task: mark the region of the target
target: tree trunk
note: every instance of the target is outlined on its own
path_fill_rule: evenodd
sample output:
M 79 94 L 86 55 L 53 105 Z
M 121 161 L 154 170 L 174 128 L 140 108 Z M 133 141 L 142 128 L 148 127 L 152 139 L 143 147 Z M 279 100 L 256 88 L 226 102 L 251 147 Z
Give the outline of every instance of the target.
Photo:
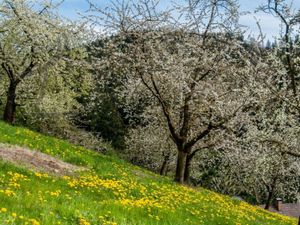
M 271 189 L 268 193 L 268 197 L 266 202 L 265 209 L 268 210 L 270 208 L 272 199 L 273 197 L 273 189 Z
M 184 176 L 184 181 L 185 183 L 189 183 L 190 181 L 190 170 L 192 159 L 193 158 L 192 155 L 191 156 L 188 152 L 186 159 L 185 169 Z
M 3 120 L 8 123 L 11 124 L 14 122 L 15 118 L 16 105 L 15 101 L 16 97 L 16 84 L 12 82 L 11 82 L 9 86 L 9 88 L 7 94 L 7 100 L 3 116 Z
M 278 175 L 277 174 L 274 178 L 272 183 L 271 186 L 268 187 L 267 185 L 268 195 L 268 197 L 266 203 L 265 208 L 267 211 L 270 207 L 272 202 L 272 200 L 276 186 L 276 184 L 278 179 Z
M 165 175 L 167 174 L 169 162 L 170 155 L 168 153 L 164 158 L 164 160 L 160 170 L 160 175 L 166 176 Z
M 167 174 L 168 166 L 168 161 L 164 160 L 164 161 L 161 167 L 160 171 L 160 175 L 165 176 Z
M 186 163 L 187 153 L 183 151 L 178 151 L 177 165 L 176 168 L 175 181 L 182 184 L 184 183 L 185 164 Z

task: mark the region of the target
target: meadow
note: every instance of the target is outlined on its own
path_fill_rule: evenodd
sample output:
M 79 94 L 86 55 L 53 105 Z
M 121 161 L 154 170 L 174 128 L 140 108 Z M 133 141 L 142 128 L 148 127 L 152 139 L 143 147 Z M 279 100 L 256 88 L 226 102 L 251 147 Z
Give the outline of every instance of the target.
M 232 198 L 218 194 L 202 188 L 196 189 L 174 183 L 171 178 L 163 177 L 125 162 L 112 154 L 106 155 L 73 145 L 65 141 L 43 135 L 21 127 L 16 127 L 0 122 L 0 143 L 22 146 L 54 156 L 66 162 L 87 168 L 87 170 L 67 175 L 48 173 L 41 171 L 33 171 L 16 164 L 0 161 L 0 218 L 1 224 L 30 224 L 34 225 L 43 224 L 72 224 L 87 225 L 91 224 L 110 225 L 151 225 L 160 224 L 173 225 L 192 224 L 199 225 L 203 224 L 212 225 L 297 225 L 296 219 L 270 213 L 262 209 Z

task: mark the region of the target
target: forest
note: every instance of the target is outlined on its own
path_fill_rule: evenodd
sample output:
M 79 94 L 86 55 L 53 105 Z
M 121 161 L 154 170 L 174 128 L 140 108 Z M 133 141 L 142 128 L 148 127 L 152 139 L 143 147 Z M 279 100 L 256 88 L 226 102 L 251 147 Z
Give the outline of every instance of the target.
M 104 8 L 96 1 L 88 0 L 89 10 L 78 14 L 78 20 L 71 20 L 64 17 L 59 9 L 61 2 L 43 0 L 0 0 L 0 116 L 5 124 L 24 127 L 48 136 L 64 139 L 73 144 L 122 159 L 130 163 L 169 178 L 180 184 L 195 188 L 202 187 L 228 196 L 236 196 L 253 205 L 263 205 L 265 209 L 269 209 L 277 197 L 289 203 L 300 202 L 300 10 L 287 0 L 265 0 L 263 4 L 256 6 L 256 13 L 263 13 L 280 22 L 280 33 L 270 41 L 257 20 L 258 35 L 250 35 L 239 19 L 243 14 L 238 0 L 186 0 L 173 3 L 163 8 L 159 0 L 113 0 Z

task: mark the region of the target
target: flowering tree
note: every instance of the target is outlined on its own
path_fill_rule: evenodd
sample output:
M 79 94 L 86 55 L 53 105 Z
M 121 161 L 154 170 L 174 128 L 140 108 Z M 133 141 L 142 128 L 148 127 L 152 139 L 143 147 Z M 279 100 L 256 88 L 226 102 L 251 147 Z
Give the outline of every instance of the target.
M 194 175 L 199 183 L 209 188 L 225 194 L 234 195 L 241 195 L 254 203 L 265 204 L 265 208 L 269 209 L 274 198 L 280 197 L 287 201 L 295 201 L 298 196 L 300 188 L 299 178 L 300 174 L 299 129 L 297 116 L 288 113 L 287 104 L 280 105 L 282 101 L 277 99 L 271 91 L 265 85 L 265 89 L 255 89 L 259 93 L 260 101 L 256 102 L 255 107 L 243 114 L 236 120 L 235 131 L 235 136 L 227 134 L 226 141 L 222 141 L 219 146 L 215 146 L 213 151 L 200 153 L 194 166 Z M 274 78 L 271 74 L 275 74 L 274 70 L 273 73 L 265 76 L 265 83 L 271 83 Z M 262 96 L 267 97 L 263 100 Z
M 168 11 L 158 11 L 157 6 L 159 2 L 147 0 L 136 2 L 129 1 L 119 7 L 115 5 L 113 8 L 103 11 L 92 4 L 93 14 L 100 12 L 102 16 L 100 21 L 104 21 L 103 25 L 113 36 L 106 46 L 106 52 L 110 52 L 101 65 L 108 65 L 116 71 L 126 74 L 127 78 L 124 90 L 120 93 L 129 101 L 137 101 L 142 96 L 149 100 L 152 112 L 156 110 L 156 116 L 162 118 L 177 149 L 177 162 L 175 180 L 181 183 L 188 181 L 190 161 L 198 150 L 197 145 L 209 137 L 212 132 L 217 132 L 239 113 L 242 108 L 251 100 L 249 85 L 253 83 L 251 76 L 244 76 L 252 73 L 249 54 L 238 40 L 235 33 L 237 12 L 233 1 L 216 0 L 208 1 L 188 1 L 186 5 L 178 6 L 180 13 L 185 19 L 174 20 L 173 14 Z
M 293 37 L 295 30 L 300 24 L 300 10 L 294 10 L 291 4 L 284 0 L 268 0 L 266 5 L 262 5 L 259 9 L 266 13 L 271 14 L 279 19 L 283 27 L 281 38 L 281 47 L 280 45 L 282 51 L 281 56 L 284 62 L 289 80 L 289 86 L 293 93 L 294 97 L 296 97 L 298 93 L 297 89 L 298 83 L 299 64 L 298 60 L 299 56 L 299 52 L 297 50 L 297 46 L 293 45 L 298 43 L 293 43 Z
M 218 151 L 217 157 L 210 154 L 200 154 L 198 159 L 203 159 L 197 162 L 199 173 L 200 183 L 206 187 L 224 194 L 241 196 L 253 203 L 260 204 L 264 204 L 266 209 L 270 208 L 273 198 L 280 197 L 287 201 L 295 201 L 298 197 L 300 185 L 299 180 L 300 173 L 299 162 L 299 158 L 283 153 L 278 149 L 278 143 L 263 141 L 260 137 L 254 144 L 253 141 L 247 145 L 252 147 L 252 151 L 249 151 L 249 148 L 232 149 L 222 152 Z
M 296 39 L 297 30 L 300 24 L 300 10 L 293 9 L 293 6 L 286 1 L 272 0 L 268 0 L 267 4 L 260 7 L 261 10 L 272 15 L 280 20 L 283 29 L 281 35 L 279 45 L 275 50 L 270 52 L 269 60 L 272 57 L 273 64 L 277 71 L 270 76 L 268 83 L 268 91 L 271 92 L 264 102 L 269 105 L 256 113 L 264 123 L 260 125 L 259 129 L 256 133 L 257 137 L 260 133 L 260 139 L 264 139 L 264 144 L 259 145 L 262 147 L 267 143 L 270 149 L 274 149 L 274 153 L 279 153 L 280 160 L 278 162 L 281 166 L 274 172 L 269 173 L 274 174 L 271 185 L 267 186 L 268 196 L 266 203 L 266 208 L 269 208 L 273 193 L 278 190 L 278 185 L 283 182 L 281 179 L 288 180 L 291 174 L 294 179 L 299 179 L 299 168 L 300 152 L 298 148 L 299 144 L 299 121 L 300 111 L 298 86 L 299 86 L 300 59 L 299 52 L 299 43 Z M 299 192 L 299 182 L 295 185 L 291 185 L 292 190 Z
M 64 58 L 67 48 L 71 44 L 69 37 L 70 31 L 53 12 L 53 5 L 49 2 L 42 1 L 42 2 L 22 0 L 3 0 L 0 6 L 0 55 L 1 73 L 5 75 L 9 79 L 9 83 L 7 93 L 7 99 L 3 117 L 6 122 L 13 123 L 16 109 L 16 92 L 18 85 L 33 74 L 45 74 L 49 68 Z
M 299 145 L 299 116 L 293 90 L 290 85 L 291 81 L 285 66 L 278 52 L 282 50 L 280 46 L 273 51 L 266 51 L 262 50 L 260 55 L 255 61 L 257 75 L 252 104 L 250 104 L 238 118 L 231 122 L 236 124 L 231 126 L 235 135 L 226 138 L 221 147 L 223 150 L 221 160 L 219 159 L 217 168 L 211 182 L 207 186 L 223 193 L 235 195 L 243 194 L 248 197 L 250 196 L 254 198 L 256 203 L 265 204 L 265 209 L 269 208 L 274 198 L 279 196 L 284 198 L 289 201 L 294 201 L 299 193 L 300 184 L 299 183 L 300 171 L 299 162 L 300 158 Z M 200 164 L 200 169 L 206 167 Z

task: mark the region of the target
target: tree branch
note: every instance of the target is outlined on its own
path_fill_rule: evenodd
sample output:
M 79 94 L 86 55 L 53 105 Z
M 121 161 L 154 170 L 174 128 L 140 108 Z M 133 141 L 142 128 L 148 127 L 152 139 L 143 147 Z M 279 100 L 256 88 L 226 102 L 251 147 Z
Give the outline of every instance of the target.
M 138 73 L 140 77 L 142 82 L 145 86 L 152 94 L 155 98 L 156 97 L 162 107 L 163 113 L 167 121 L 168 127 L 172 137 L 175 142 L 178 143 L 180 140 L 179 136 L 176 133 L 176 131 L 172 121 L 171 118 L 169 111 L 163 99 L 160 94 L 152 75 L 151 76 L 151 80 L 153 87 L 154 85 L 154 91 L 151 87 L 146 81 L 142 73 L 138 71 Z

